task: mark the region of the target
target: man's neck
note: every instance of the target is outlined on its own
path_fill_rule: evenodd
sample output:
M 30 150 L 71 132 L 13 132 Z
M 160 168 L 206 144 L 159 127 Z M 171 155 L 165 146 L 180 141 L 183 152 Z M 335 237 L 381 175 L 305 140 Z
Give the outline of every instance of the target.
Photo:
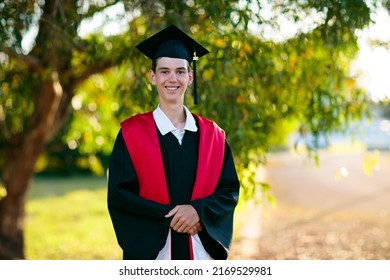
M 186 116 L 185 112 L 184 107 L 182 104 L 176 105 L 177 104 L 173 105 L 167 104 L 169 105 L 163 104 L 165 105 L 159 104 L 160 108 L 166 115 L 170 120 L 175 127 L 180 130 L 184 128 L 186 120 Z

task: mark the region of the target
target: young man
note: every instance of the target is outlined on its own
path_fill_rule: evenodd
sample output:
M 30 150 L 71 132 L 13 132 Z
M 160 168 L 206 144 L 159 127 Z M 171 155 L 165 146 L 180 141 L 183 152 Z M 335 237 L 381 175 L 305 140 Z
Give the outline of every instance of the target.
M 153 112 L 135 115 L 123 121 L 112 151 L 109 169 L 108 192 L 108 207 L 118 242 L 123 250 L 123 259 L 227 259 L 232 238 L 234 210 L 238 201 L 240 186 L 231 151 L 225 137 L 225 132 L 213 122 L 190 112 L 184 105 L 184 97 L 187 87 L 193 83 L 195 72 L 190 67 L 191 61 L 208 53 L 206 49 L 200 45 L 176 26 L 170 26 L 139 44 L 137 48 L 153 61 L 149 75 L 150 81 L 157 89 L 160 103 Z

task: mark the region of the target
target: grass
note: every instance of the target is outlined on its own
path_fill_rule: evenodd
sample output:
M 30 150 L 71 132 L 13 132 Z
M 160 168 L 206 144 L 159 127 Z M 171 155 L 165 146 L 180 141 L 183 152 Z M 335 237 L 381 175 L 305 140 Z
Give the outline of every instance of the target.
M 74 260 L 111 259 L 121 259 L 122 252 L 117 243 L 106 205 L 107 186 L 106 179 L 97 177 L 85 176 L 81 177 L 57 178 L 51 177 L 36 177 L 32 183 L 32 187 L 29 193 L 26 205 L 25 244 L 26 259 L 45 260 L 63 260 L 70 259 Z
M 25 243 L 25 250 L 26 258 L 32 260 L 113 260 L 122 259 L 122 252 L 117 242 L 108 212 L 106 200 L 107 196 L 107 185 L 106 178 L 89 176 L 69 177 L 47 177 L 37 176 L 32 183 L 26 204 Z M 240 229 L 244 220 L 245 206 L 239 205 L 236 212 L 235 226 L 236 230 L 233 236 L 233 253 L 238 251 L 237 246 L 241 246 L 239 242 L 241 237 Z

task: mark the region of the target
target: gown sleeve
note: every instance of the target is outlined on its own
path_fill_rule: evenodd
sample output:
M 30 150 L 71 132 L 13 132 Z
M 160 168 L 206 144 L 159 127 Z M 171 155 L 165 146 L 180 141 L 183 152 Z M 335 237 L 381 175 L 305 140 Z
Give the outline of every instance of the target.
M 206 197 L 192 201 L 191 204 L 196 210 L 203 225 L 203 230 L 199 232 L 199 236 L 206 250 L 215 259 L 227 259 L 232 238 L 233 230 L 233 220 L 234 210 L 238 202 L 240 185 L 235 167 L 232 153 L 229 145 L 227 141 L 225 141 L 225 151 L 223 167 L 214 193 Z
M 139 185 L 132 161 L 126 147 L 121 131 L 119 131 L 113 149 L 110 160 L 108 182 L 107 205 L 116 235 L 118 243 L 123 250 L 125 257 L 131 259 L 150 259 L 155 257 L 164 246 L 169 229 L 169 221 L 164 217 L 172 208 L 172 206 L 163 205 L 153 201 L 144 199 L 139 196 Z

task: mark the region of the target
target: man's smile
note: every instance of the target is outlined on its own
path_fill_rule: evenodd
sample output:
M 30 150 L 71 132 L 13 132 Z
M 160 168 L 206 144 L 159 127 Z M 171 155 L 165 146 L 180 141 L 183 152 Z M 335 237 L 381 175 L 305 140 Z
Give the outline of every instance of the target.
M 180 88 L 180 86 L 174 86 L 176 87 L 171 86 L 167 86 L 165 87 L 166 89 L 171 91 L 176 90 Z

